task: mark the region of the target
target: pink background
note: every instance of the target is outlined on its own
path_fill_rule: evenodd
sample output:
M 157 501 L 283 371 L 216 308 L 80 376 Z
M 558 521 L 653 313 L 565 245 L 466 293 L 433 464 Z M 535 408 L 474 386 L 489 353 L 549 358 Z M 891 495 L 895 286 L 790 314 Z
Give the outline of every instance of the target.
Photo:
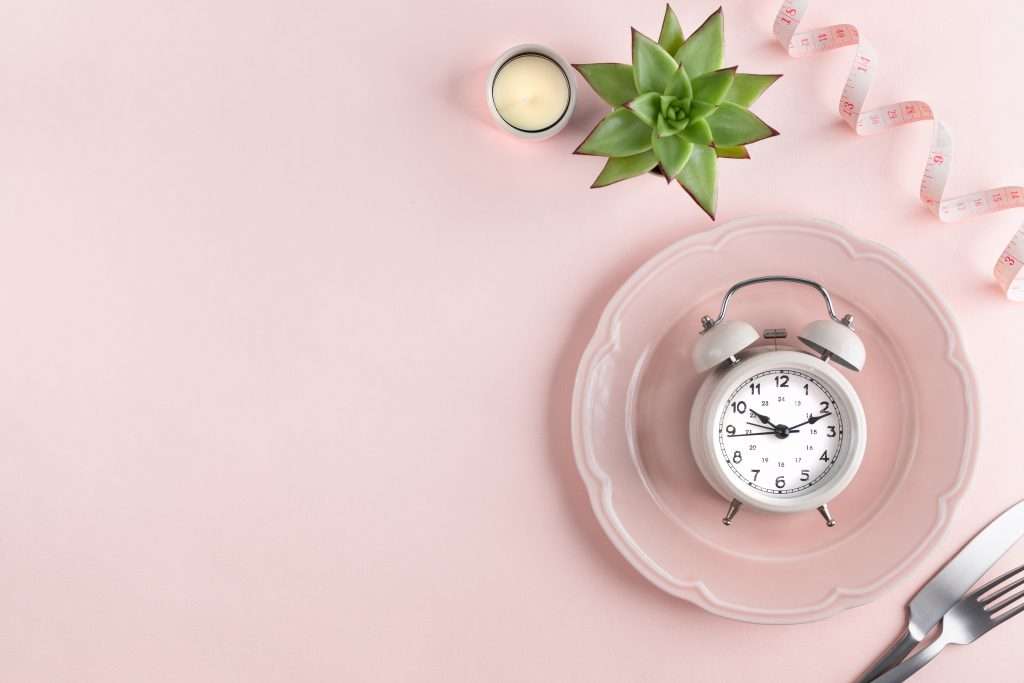
M 793 61 L 772 40 L 773 0 L 727 2 L 727 61 L 752 71 L 787 74 L 754 108 L 783 135 L 752 147 L 753 161 L 723 162 L 719 219 L 790 210 L 837 221 L 908 256 L 943 295 L 962 324 L 984 397 L 982 447 L 975 482 L 941 547 L 876 603 L 817 625 L 764 627 L 728 622 L 660 593 L 621 560 L 594 521 L 569 448 L 569 401 L 577 362 L 607 299 L 631 271 L 663 247 L 710 224 L 682 191 L 645 178 L 597 192 L 587 189 L 601 162 L 568 155 L 603 110 L 586 86 L 569 129 L 545 144 L 522 143 L 490 126 L 481 91 L 490 60 L 517 41 L 546 42 L 572 62 L 628 60 L 628 26 L 656 34 L 663 3 L 523 2 L 100 1 L 4 3 L 0 25 L 0 310 L 5 328 L 0 338 L 0 679 L 7 681 L 175 681 L 415 680 L 496 681 L 847 681 L 897 633 L 905 600 L 980 525 L 1024 494 L 1019 395 L 1023 373 L 1024 307 L 1004 302 L 989 277 L 993 261 L 1024 215 L 1015 211 L 949 227 L 934 222 L 915 198 L 931 128 L 925 123 L 866 140 L 850 134 L 834 113 L 853 50 Z M 808 23 L 854 22 L 886 61 L 868 104 L 923 97 L 951 127 L 957 146 L 952 193 L 1024 180 L 1019 134 L 1024 92 L 1017 84 L 1024 6 L 1003 0 L 969 11 L 963 3 L 866 1 L 814 6 Z M 940 658 L 918 680 L 1020 680 L 1022 620 Z M 676 7 L 691 30 L 715 6 L 690 1 Z

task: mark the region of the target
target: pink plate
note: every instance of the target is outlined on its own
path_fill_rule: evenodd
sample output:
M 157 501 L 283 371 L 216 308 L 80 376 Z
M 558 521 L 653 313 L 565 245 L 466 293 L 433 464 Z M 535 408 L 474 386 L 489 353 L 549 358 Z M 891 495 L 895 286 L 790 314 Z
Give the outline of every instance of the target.
M 573 398 L 573 440 L 578 467 L 587 486 L 595 513 L 610 539 L 637 570 L 662 589 L 725 617 L 760 623 L 795 623 L 822 619 L 877 598 L 893 578 L 921 559 L 943 534 L 970 478 L 978 436 L 976 382 L 951 314 L 907 262 L 883 246 L 860 239 L 831 222 L 774 216 L 743 219 L 683 240 L 667 248 L 638 270 L 611 300 L 580 363 Z M 702 379 L 691 366 L 690 355 L 702 314 L 716 315 L 722 294 L 735 281 L 763 274 L 795 275 L 818 280 L 831 291 L 839 313 L 853 312 L 868 358 L 861 374 L 847 373 L 864 403 L 870 436 L 863 466 L 853 482 L 830 506 L 840 525 L 828 530 L 815 512 L 779 516 L 744 508 L 731 528 L 720 524 L 727 505 L 702 478 L 692 458 L 687 430 L 692 399 Z M 739 293 L 730 307 L 729 318 L 750 321 L 756 328 L 787 327 L 792 335 L 809 321 L 825 317 L 821 297 L 811 289 L 773 283 Z

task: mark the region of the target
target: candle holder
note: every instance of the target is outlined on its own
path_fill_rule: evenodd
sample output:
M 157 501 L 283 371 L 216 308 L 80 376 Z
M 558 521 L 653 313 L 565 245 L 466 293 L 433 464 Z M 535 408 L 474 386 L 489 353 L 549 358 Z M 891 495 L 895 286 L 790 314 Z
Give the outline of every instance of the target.
M 503 53 L 495 62 L 489 73 L 486 83 L 486 99 L 492 116 L 499 127 L 517 137 L 532 140 L 542 140 L 552 137 L 564 128 L 573 114 L 576 105 L 577 91 L 574 73 L 569 64 L 559 55 L 545 46 L 534 44 L 522 44 L 511 48 Z M 568 89 L 568 97 L 561 115 L 552 122 L 535 129 L 513 125 L 502 116 L 495 101 L 495 84 L 502 69 L 516 58 L 529 55 L 535 55 L 546 59 L 553 63 L 564 75 Z

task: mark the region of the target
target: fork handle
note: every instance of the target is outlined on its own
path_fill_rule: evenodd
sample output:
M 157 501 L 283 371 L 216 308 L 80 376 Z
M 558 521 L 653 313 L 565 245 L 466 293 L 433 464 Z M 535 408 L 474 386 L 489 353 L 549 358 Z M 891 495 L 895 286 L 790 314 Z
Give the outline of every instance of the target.
M 936 657 L 948 643 L 940 634 L 933 643 L 895 668 L 875 679 L 872 683 L 898 683 L 906 680 Z
M 901 639 L 897 641 L 875 662 L 873 666 L 858 679 L 856 683 L 869 683 L 889 670 L 900 664 L 913 649 L 918 645 L 919 641 L 910 634 L 909 630 L 906 630 Z

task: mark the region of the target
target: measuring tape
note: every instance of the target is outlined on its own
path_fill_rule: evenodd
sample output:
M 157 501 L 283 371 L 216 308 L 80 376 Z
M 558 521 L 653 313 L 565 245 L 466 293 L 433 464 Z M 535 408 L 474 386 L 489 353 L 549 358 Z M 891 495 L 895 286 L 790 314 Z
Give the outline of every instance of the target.
M 953 198 L 943 199 L 952 161 L 952 138 L 943 123 L 936 119 L 928 103 L 915 100 L 905 101 L 865 111 L 863 107 L 877 68 L 877 59 L 874 49 L 860 38 L 857 28 L 849 24 L 838 24 L 806 31 L 796 32 L 811 0 L 785 0 L 778 12 L 774 26 L 774 35 L 792 57 L 801 57 L 853 45 L 857 45 L 854 61 L 839 102 L 839 116 L 859 135 L 871 135 L 896 127 L 925 120 L 935 120 L 934 132 L 920 188 L 920 198 L 941 222 L 958 221 L 968 217 L 1024 206 L 1024 187 L 1009 186 L 976 192 Z M 994 268 L 994 276 L 1010 300 L 1024 301 L 1024 226 L 1015 235 L 1001 255 Z

